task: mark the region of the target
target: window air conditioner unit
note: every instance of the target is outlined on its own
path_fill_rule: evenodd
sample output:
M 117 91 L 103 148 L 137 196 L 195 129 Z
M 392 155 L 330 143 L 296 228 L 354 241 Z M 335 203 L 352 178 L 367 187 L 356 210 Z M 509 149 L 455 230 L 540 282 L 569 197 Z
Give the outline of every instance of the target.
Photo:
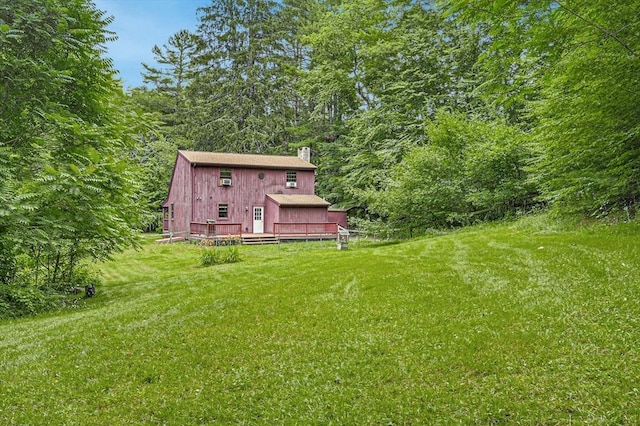
M 297 182 L 286 182 L 286 187 L 289 188 L 296 188 L 297 186 Z
M 232 182 L 232 180 L 227 178 L 223 179 L 221 179 L 222 185 L 225 186 L 231 186 Z

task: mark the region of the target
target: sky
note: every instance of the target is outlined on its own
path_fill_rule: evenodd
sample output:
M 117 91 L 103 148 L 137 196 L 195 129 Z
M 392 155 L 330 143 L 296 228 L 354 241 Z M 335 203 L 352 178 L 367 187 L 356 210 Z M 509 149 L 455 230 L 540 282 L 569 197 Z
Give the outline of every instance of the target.
M 124 89 L 142 86 L 142 62 L 152 65 L 156 65 L 151 51 L 154 45 L 162 46 L 168 42 L 168 38 L 183 28 L 194 32 L 198 24 L 196 8 L 210 4 L 212 0 L 93 0 L 99 10 L 107 11 L 106 16 L 114 16 L 114 22 L 107 28 L 117 34 L 118 40 L 107 44 L 108 56 L 113 59 L 115 69 L 119 71 L 118 77 L 122 79 Z

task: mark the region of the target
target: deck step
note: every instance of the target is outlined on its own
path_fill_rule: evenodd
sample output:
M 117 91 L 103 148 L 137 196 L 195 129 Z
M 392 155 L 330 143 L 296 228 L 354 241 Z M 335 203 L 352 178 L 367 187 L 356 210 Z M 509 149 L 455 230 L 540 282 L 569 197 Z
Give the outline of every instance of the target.
M 251 237 L 243 237 L 242 240 L 242 244 L 245 245 L 250 245 L 271 244 L 276 244 L 280 241 L 274 236 L 253 236 Z

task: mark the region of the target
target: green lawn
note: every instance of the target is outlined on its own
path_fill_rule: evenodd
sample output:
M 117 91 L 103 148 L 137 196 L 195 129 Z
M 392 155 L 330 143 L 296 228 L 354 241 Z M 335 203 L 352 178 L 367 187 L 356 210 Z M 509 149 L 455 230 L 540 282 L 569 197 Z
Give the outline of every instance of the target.
M 150 242 L 101 266 L 105 279 L 96 296 L 75 309 L 28 319 L 0 322 L 0 425 L 241 424 L 378 424 L 640 424 L 640 225 L 634 224 L 577 228 L 557 226 L 544 217 L 532 217 L 511 224 L 487 226 L 396 244 L 354 242 L 348 251 L 337 251 L 334 243 L 301 243 L 241 248 L 242 262 L 200 268 L 201 248 L 190 244 L 157 245 Z

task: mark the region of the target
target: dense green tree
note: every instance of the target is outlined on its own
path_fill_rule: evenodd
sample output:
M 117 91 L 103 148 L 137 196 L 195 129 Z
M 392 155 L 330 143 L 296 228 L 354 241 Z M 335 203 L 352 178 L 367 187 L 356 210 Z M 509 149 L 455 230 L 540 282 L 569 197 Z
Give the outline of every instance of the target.
M 383 1 L 375 0 L 360 1 L 328 2 L 323 2 L 324 11 L 319 13 L 309 32 L 305 35 L 304 40 L 310 48 L 309 68 L 303 77 L 301 88 L 308 103 L 310 111 L 310 126 L 314 131 L 316 138 L 309 141 L 316 156 L 315 160 L 318 165 L 318 192 L 331 201 L 347 203 L 349 185 L 345 185 L 342 168 L 347 164 L 354 164 L 353 153 L 345 147 L 345 137 L 348 133 L 348 126 L 361 107 L 365 108 L 375 101 L 367 76 L 374 60 L 370 51 L 384 34 L 384 27 L 387 17 Z
M 104 43 L 110 35 L 105 28 L 110 21 L 92 3 L 82 0 L 15 1 L 0 4 L 0 163 L 2 169 L 0 183 L 0 242 L 1 258 L 19 260 L 28 272 L 23 278 L 29 288 L 44 290 L 69 285 L 80 261 L 87 258 L 100 259 L 135 242 L 136 236 L 132 230 L 138 223 L 141 210 L 136 202 L 136 176 L 128 155 L 138 123 L 137 117 L 129 112 L 121 88 L 115 80 L 110 61 L 104 58 Z M 3 270 L 0 275 L 5 282 L 15 277 L 17 271 Z M 2 298 L 9 301 L 12 293 L 3 288 Z
M 132 96 L 138 105 L 143 106 L 146 111 L 159 113 L 159 118 L 162 124 L 163 136 L 180 148 L 190 147 L 191 143 L 188 138 L 188 130 L 185 123 L 188 112 L 185 106 L 186 100 L 185 93 L 188 86 L 197 74 L 198 69 L 195 63 L 195 56 L 198 44 L 198 37 L 186 30 L 181 30 L 170 37 L 167 43 L 160 47 L 155 45 L 152 50 L 156 64 L 152 65 L 142 63 L 145 72 L 143 74 L 145 84 L 151 87 L 149 91 L 146 87 L 134 89 Z
M 304 42 L 305 36 L 313 31 L 313 27 L 323 9 L 317 0 L 286 0 L 281 2 L 282 6 L 276 13 L 276 18 L 280 31 L 282 53 L 280 57 L 281 65 L 280 69 L 286 77 L 287 86 L 291 89 L 286 92 L 286 99 L 282 100 L 292 108 L 292 114 L 287 123 L 287 136 L 289 143 L 295 147 L 306 146 L 312 146 L 318 135 L 322 130 L 317 128 L 311 118 L 313 103 L 304 93 L 305 77 L 309 69 L 310 53 L 309 45 Z
M 416 230 L 448 227 L 466 223 L 465 213 L 470 209 L 464 199 L 463 172 L 456 154 L 445 147 L 428 145 L 414 148 L 404 157 L 403 161 L 393 167 L 390 171 L 391 176 L 385 191 L 379 194 L 377 198 L 371 200 L 372 207 L 386 219 L 390 228 L 408 230 L 411 236 Z
M 162 203 L 166 198 L 174 164 L 177 150 L 187 148 L 179 142 L 185 140 L 176 135 L 182 130 L 171 126 L 161 120 L 162 114 L 156 108 L 158 99 L 164 97 L 154 91 L 135 89 L 129 93 L 129 100 L 130 108 L 135 111 L 148 123 L 147 127 L 142 128 L 136 139 L 136 144 L 131 150 L 130 156 L 140 167 L 140 175 L 138 180 L 140 199 L 146 206 L 142 229 L 146 231 L 155 231 L 160 223 Z
M 352 116 L 362 104 L 367 105 L 374 101 L 368 87 L 367 74 L 367 64 L 370 59 L 369 50 L 378 40 L 384 32 L 382 27 L 385 21 L 384 4 L 383 0 L 368 0 L 364 1 L 342 1 L 339 7 L 328 7 L 319 19 L 314 31 L 307 35 L 305 40 L 312 48 L 310 68 L 306 75 L 305 94 L 311 99 L 315 118 L 332 125 L 338 125 Z
M 162 47 L 154 46 L 152 51 L 156 63 L 152 65 L 143 63 L 145 86 L 133 89 L 129 94 L 132 108 L 155 118 L 155 125 L 137 136 L 138 141 L 132 155 L 141 166 L 142 172 L 140 181 L 142 198 L 147 201 L 148 211 L 144 225 L 144 230 L 154 230 L 159 222 L 162 201 L 165 200 L 177 149 L 191 148 L 192 143 L 189 137 L 189 128 L 187 124 L 190 111 L 186 94 L 188 86 L 196 76 L 198 69 L 195 63 L 195 55 L 198 44 L 198 37 L 186 30 L 181 30 L 170 37 Z
M 152 48 L 152 52 L 157 65 L 142 64 L 145 71 L 143 74 L 144 78 L 144 83 L 150 84 L 160 92 L 168 94 L 175 98 L 179 98 L 183 90 L 193 78 L 196 71 L 194 63 L 194 55 L 196 51 L 198 42 L 197 37 L 187 30 L 180 30 L 169 38 L 167 43 L 161 49 L 157 44 Z
M 517 127 L 509 124 L 504 119 L 468 118 L 464 115 L 448 113 L 442 110 L 426 129 L 430 144 L 413 148 L 391 171 L 386 191 L 376 194 L 372 205 L 394 228 L 407 229 L 411 232 L 422 232 L 426 229 L 466 225 L 477 221 L 494 220 L 525 211 L 534 205 L 537 192 L 526 171 L 532 156 L 532 145 L 526 141 L 526 134 Z
M 255 0 L 229 1 L 215 1 L 209 6 L 201 8 L 201 15 L 198 33 L 202 41 L 198 62 L 202 69 L 190 88 L 192 105 L 191 114 L 191 132 L 195 148 L 222 151 L 251 152 L 283 152 L 291 141 L 290 128 L 300 117 L 299 99 L 295 90 L 296 62 L 299 49 L 292 37 L 291 27 L 296 21 L 290 13 L 297 12 L 296 16 L 305 16 L 303 7 L 288 8 L 289 14 L 281 13 L 286 4 L 270 0 Z M 299 2 L 298 6 L 304 6 L 304 2 Z
M 532 105 L 539 123 L 534 133 L 545 152 L 537 164 L 546 200 L 553 200 L 561 210 L 604 217 L 617 210 L 626 209 L 636 210 L 640 199 L 640 112 L 635 94 L 640 91 L 640 4 L 636 2 L 615 2 L 607 4 L 596 2 L 570 3 L 553 12 L 562 15 L 564 30 L 572 35 L 573 39 L 563 47 L 561 57 L 543 77 L 542 100 Z
M 495 100 L 505 110 L 515 111 L 515 121 L 529 129 L 539 144 L 540 154 L 535 169 L 545 198 L 559 210 L 602 216 L 620 209 L 634 209 L 640 197 L 638 182 L 640 154 L 638 139 L 640 118 L 635 95 L 640 88 L 640 37 L 640 3 L 624 1 L 596 2 L 583 0 L 512 2 L 495 2 L 491 4 L 478 0 L 452 0 L 444 2 L 455 19 L 478 23 L 490 30 L 488 49 L 482 64 L 493 76 L 484 93 Z
M 318 31 L 307 38 L 312 46 L 311 67 L 308 77 L 308 94 L 316 103 L 315 119 L 322 118 L 338 130 L 317 142 L 320 151 L 331 153 L 321 157 L 319 176 L 331 175 L 329 179 L 320 181 L 319 190 L 332 201 L 362 208 L 366 212 L 375 195 L 386 186 L 388 172 L 413 147 L 427 143 L 426 124 L 438 108 L 445 107 L 461 111 L 472 111 L 480 102 L 472 92 L 478 78 L 473 68 L 480 53 L 481 34 L 446 18 L 429 2 L 367 0 L 341 2 L 339 7 L 330 7 L 320 22 Z

